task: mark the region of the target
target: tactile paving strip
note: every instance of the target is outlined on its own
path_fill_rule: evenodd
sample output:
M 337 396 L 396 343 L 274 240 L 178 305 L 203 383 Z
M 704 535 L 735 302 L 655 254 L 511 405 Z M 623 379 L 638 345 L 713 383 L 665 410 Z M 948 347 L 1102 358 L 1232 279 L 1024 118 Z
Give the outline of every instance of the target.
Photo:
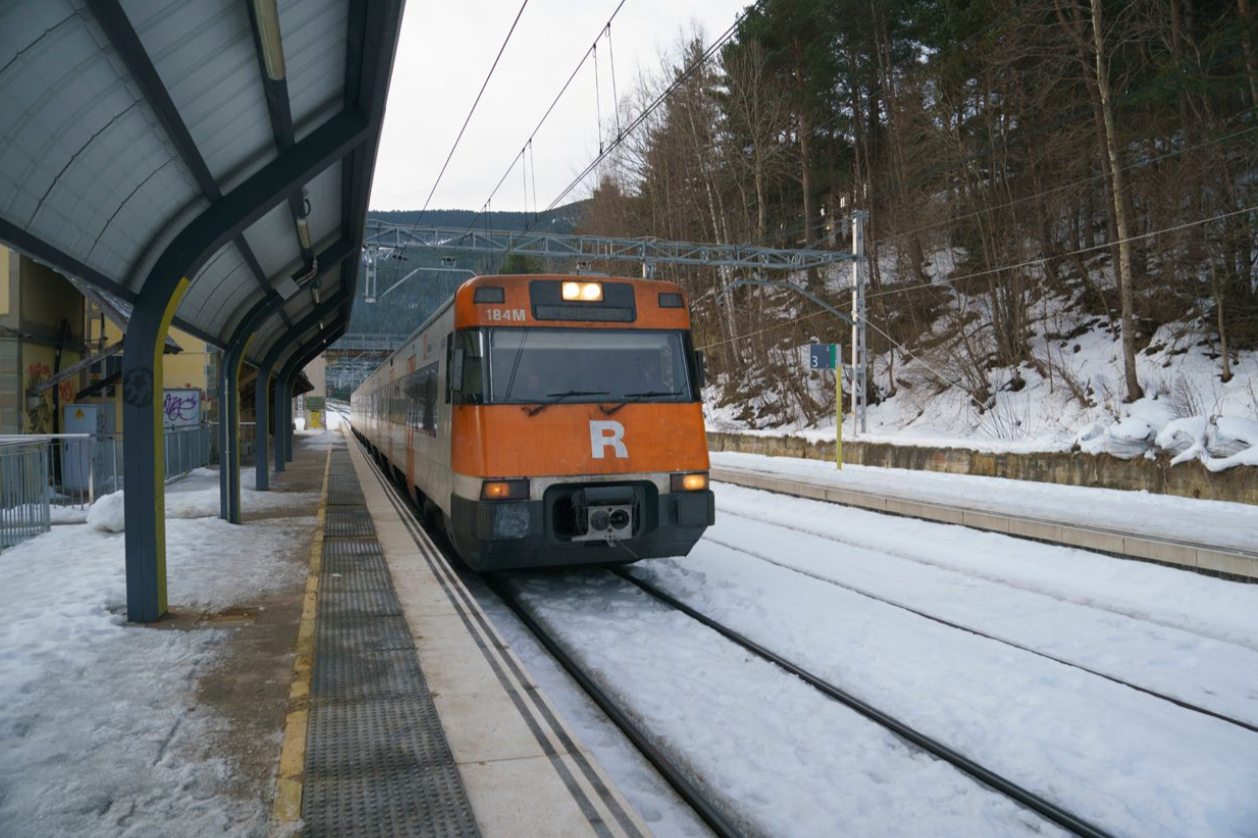
M 329 474 L 329 482 L 328 503 L 330 507 L 341 506 L 363 506 L 366 502 L 356 478 L 352 483 L 342 477 L 334 484 Z M 345 474 L 347 470 L 352 469 L 352 465 L 346 463 L 342 468 L 338 470 L 333 459 L 333 473 Z
M 338 533 L 360 533 L 366 510 L 329 509 L 326 521 L 311 691 L 302 814 L 306 836 L 419 836 L 437 838 L 480 836 L 426 683 L 381 550 L 367 517 L 367 537 L 344 537 Z M 347 507 L 365 503 L 348 455 L 334 450 L 329 477 L 329 501 L 335 492 Z
M 347 506 L 332 507 L 327 510 L 325 525 L 325 537 L 366 538 L 373 538 L 375 534 L 374 525 L 368 511 L 365 507 Z

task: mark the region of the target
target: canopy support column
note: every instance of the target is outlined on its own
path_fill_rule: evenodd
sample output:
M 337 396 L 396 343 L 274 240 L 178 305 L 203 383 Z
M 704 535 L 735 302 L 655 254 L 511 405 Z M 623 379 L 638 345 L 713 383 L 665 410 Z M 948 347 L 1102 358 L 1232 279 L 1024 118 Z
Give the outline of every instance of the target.
M 163 356 L 166 337 L 175 312 L 190 282 L 187 277 L 173 271 L 144 288 L 133 310 L 124 339 L 124 353 L 122 366 L 123 420 L 127 435 L 124 463 L 127 614 L 131 622 L 150 622 L 158 619 L 167 611 L 164 490 L 164 430 L 160 392 L 163 380 Z
M 330 119 L 205 209 L 175 236 L 154 263 L 140 289 L 124 340 L 123 377 L 123 420 L 127 435 L 127 450 L 124 465 L 128 620 L 147 623 L 161 617 L 167 609 L 166 586 L 164 485 L 164 442 L 161 416 L 162 356 L 166 334 L 190 280 L 211 256 L 295 190 L 370 137 L 371 124 L 364 113 L 352 108 Z

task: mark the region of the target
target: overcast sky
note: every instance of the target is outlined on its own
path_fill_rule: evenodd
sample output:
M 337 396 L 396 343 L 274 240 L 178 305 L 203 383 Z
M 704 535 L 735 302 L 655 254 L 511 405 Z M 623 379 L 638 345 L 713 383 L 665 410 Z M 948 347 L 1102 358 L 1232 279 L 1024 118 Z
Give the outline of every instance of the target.
M 370 205 L 374 209 L 420 209 L 519 8 L 521 0 L 473 0 L 439 3 L 412 0 L 407 4 L 392 81 Z M 429 208 L 479 210 L 620 0 L 530 0 Z M 639 69 L 658 70 L 660 53 L 674 50 L 682 34 L 700 26 L 708 43 L 725 31 L 749 0 L 628 0 L 611 26 L 617 90 L 622 99 L 632 90 Z M 598 153 L 593 63 L 588 61 L 533 142 L 537 200 L 543 210 Z M 525 184 L 518 166 L 493 199 L 493 210 L 525 210 Z M 599 41 L 598 56 L 604 125 L 612 119 L 610 58 L 605 39 Z M 568 200 L 585 196 L 586 190 L 576 190 Z

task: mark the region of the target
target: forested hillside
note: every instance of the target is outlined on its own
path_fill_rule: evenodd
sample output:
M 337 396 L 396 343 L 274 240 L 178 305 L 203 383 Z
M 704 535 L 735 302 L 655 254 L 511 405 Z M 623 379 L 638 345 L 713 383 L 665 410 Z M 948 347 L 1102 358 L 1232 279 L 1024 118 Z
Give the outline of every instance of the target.
M 1258 277 L 1255 267 L 1258 64 L 1250 0 L 766 0 L 754 8 L 716 59 L 692 74 L 602 168 L 583 228 L 590 232 L 707 241 L 846 248 L 845 220 L 854 209 L 868 212 L 872 426 L 1001 439 L 1069 438 L 1091 421 L 1108 426 L 1131 414 L 1155 432 L 1175 416 L 1253 415 L 1258 407 Z M 832 392 L 805 368 L 808 342 L 846 340 L 846 326 L 796 295 L 739 288 L 732 306 L 717 306 L 716 292 L 739 276 L 735 272 L 666 270 L 692 292 L 698 335 L 722 386 L 712 399 L 712 420 L 745 427 L 832 428 Z M 620 103 L 624 114 L 633 115 L 697 61 L 709 39 L 698 33 Z M 850 270 L 792 278 L 839 307 L 848 305 Z

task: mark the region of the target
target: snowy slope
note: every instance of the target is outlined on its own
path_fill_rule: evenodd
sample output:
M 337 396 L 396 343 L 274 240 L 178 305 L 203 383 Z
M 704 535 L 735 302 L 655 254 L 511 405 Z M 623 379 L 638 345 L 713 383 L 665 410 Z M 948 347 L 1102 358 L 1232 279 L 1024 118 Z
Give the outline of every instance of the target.
M 1082 437 L 1096 437 L 1128 417 L 1150 424 L 1155 434 L 1176 418 L 1195 417 L 1258 421 L 1258 352 L 1241 352 L 1228 383 L 1221 382 L 1221 363 L 1214 348 L 1190 322 L 1159 327 L 1146 348 L 1137 354 L 1137 374 L 1146 396 L 1132 404 L 1124 403 L 1120 341 L 1104 319 L 1079 311 L 1057 297 L 1037 301 L 1031 320 L 1030 352 L 1037 364 L 1026 363 L 1016 368 L 992 367 L 985 376 L 995 404 L 980 412 L 969 397 L 954 345 L 946 341 L 928 351 L 917 349 L 910 358 L 898 352 L 895 366 L 896 393 L 869 407 L 867 440 L 997 451 L 1067 451 Z M 705 395 L 705 414 L 711 430 L 795 435 L 814 440 L 834 440 L 834 382 L 830 372 L 808 372 L 808 346 L 786 348 L 815 401 L 823 407 L 821 418 L 811 425 L 784 403 L 776 385 L 762 382 L 749 389 L 743 381 L 739 398 L 723 403 L 719 386 L 709 387 Z M 802 320 L 820 343 L 834 340 L 838 334 L 848 350 L 848 332 L 827 316 Z M 890 392 L 885 355 L 874 357 L 870 378 L 884 395 Z M 1121 456 L 1139 456 L 1145 448 L 1128 449 L 1107 439 L 1093 447 Z M 830 280 L 833 295 L 847 287 L 846 277 Z M 895 269 L 893 260 L 883 268 L 884 281 L 894 281 Z M 1258 463 L 1256 451 L 1229 465 Z M 968 297 L 964 304 L 981 313 L 983 305 Z M 938 321 L 928 337 L 943 338 Z M 955 254 L 937 260 L 948 269 Z M 812 314 L 815 306 L 801 305 L 798 312 Z M 1103 285 L 1109 281 L 1100 271 L 1093 279 Z M 851 438 L 850 419 L 844 435 Z

